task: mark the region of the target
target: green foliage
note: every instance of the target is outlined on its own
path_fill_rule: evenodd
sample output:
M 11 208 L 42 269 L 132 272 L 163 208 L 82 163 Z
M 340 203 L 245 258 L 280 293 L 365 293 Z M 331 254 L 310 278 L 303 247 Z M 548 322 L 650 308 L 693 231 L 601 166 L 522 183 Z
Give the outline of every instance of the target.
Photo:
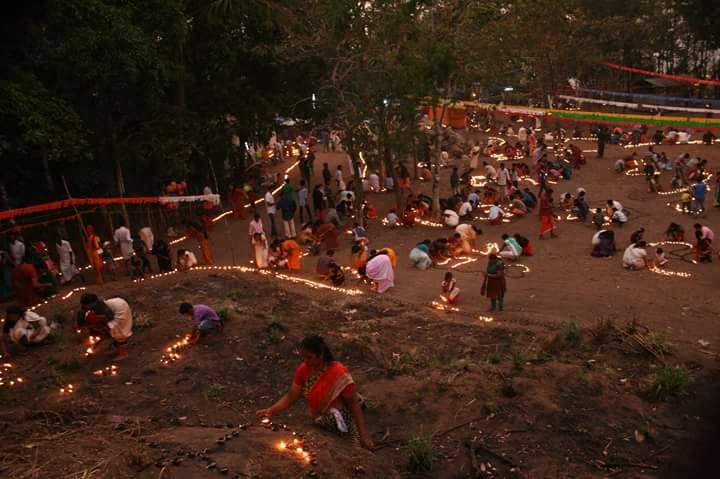
M 568 321 L 563 323 L 563 336 L 566 342 L 575 343 L 579 342 L 581 335 L 579 327 L 575 321 Z
M 221 307 L 217 312 L 219 317 L 223 322 L 227 322 L 230 317 L 231 313 L 231 312 L 230 308 L 226 307 Z
M 266 332 L 269 340 L 272 344 L 279 344 L 283 339 L 286 328 L 282 322 L 278 319 L 273 319 L 268 324 L 266 328 Z
M 408 458 L 407 469 L 411 474 L 420 475 L 426 475 L 432 471 L 434 456 L 434 450 L 431 436 L 417 436 L 408 440 L 406 444 L 406 448 L 408 452 Z
M 224 394 L 227 388 L 226 386 L 216 383 L 212 383 L 208 388 L 206 395 L 207 399 L 212 400 L 219 400 Z
M 686 369 L 678 366 L 674 367 L 663 367 L 657 369 L 653 377 L 649 392 L 654 399 L 661 400 L 666 400 L 670 398 L 686 394 L 688 385 L 690 381 L 689 373 Z
M 523 371 L 527 358 L 521 353 L 515 351 L 511 353 L 511 357 L 514 369 L 518 371 Z

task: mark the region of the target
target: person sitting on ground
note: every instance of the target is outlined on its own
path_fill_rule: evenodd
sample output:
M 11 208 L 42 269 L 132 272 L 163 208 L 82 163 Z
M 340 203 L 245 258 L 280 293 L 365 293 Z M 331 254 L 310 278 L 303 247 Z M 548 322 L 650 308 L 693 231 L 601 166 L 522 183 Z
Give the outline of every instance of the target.
M 280 247 L 284 254 L 284 256 L 287 260 L 287 265 L 288 269 L 292 272 L 299 272 L 301 268 L 301 263 L 300 259 L 302 256 L 302 250 L 300 246 L 297 242 L 292 239 L 287 239 L 280 243 Z
M 369 250 L 367 245 L 362 243 L 355 243 L 351 248 L 350 263 L 355 270 L 358 270 L 366 265 L 369 257 Z
M 479 226 L 467 224 L 461 224 L 456 227 L 455 231 L 460 234 L 462 242 L 462 248 L 464 254 L 471 254 L 472 250 L 475 246 L 475 241 L 478 235 L 482 234 L 482 230 Z
M 473 205 L 468 201 L 464 201 L 461 205 L 458 211 L 458 215 L 461 219 L 470 220 L 472 219 L 472 215 Z
M 717 137 L 709 130 L 707 130 L 703 135 L 702 140 L 703 144 L 707 145 L 711 145 L 713 142 Z
M 441 284 L 442 292 L 441 296 L 446 303 L 450 304 L 454 304 L 459 298 L 460 290 L 457 286 L 457 283 L 453 276 L 451 272 L 446 272 L 443 280 Z
M 330 266 L 334 261 L 334 250 L 330 249 L 324 254 L 320 255 L 317 262 L 316 268 L 316 272 L 321 280 L 327 280 L 331 273 Z
M 524 188 L 522 192 L 522 200 L 523 202 L 527 207 L 529 210 L 537 205 L 537 197 L 528 189 L 530 188 Z
M 605 222 L 605 215 L 604 211 L 600 208 L 596 208 L 593 217 L 593 223 L 597 230 L 603 229 L 602 228 Z
M 450 257 L 455 257 L 459 256 L 463 254 L 463 242 L 460 233 L 455 233 L 448 238 L 448 253 Z
M 516 240 L 512 237 L 507 234 L 502 235 L 503 244 L 498 255 L 504 259 L 515 260 L 522 255 L 522 248 Z
M 469 193 L 467 197 L 467 201 L 470 202 L 473 208 L 477 207 L 480 202 L 480 190 L 477 190 L 477 189 Z
M 394 269 L 392 265 L 392 261 L 388 254 L 378 253 L 367 261 L 366 265 L 358 270 L 361 275 L 372 281 L 372 289 L 378 293 L 383 293 L 394 286 Z
M 343 270 L 338 264 L 333 261 L 329 266 L 329 278 L 332 284 L 338 287 L 343 285 L 345 280 L 345 276 Z
M 118 297 L 102 300 L 92 293 L 84 293 L 80 300 L 81 308 L 78 312 L 77 323 L 78 329 L 88 331 L 90 335 L 101 337 L 100 341 L 94 344 L 93 349 L 97 350 L 99 345 L 106 339 L 112 338 L 116 353 L 116 359 L 123 359 L 127 357 L 128 353 L 126 345 L 132 333 L 133 324 L 132 311 L 128 303 L 123 299 Z
M 646 247 L 647 245 L 645 241 L 641 241 L 638 243 L 633 243 L 627 247 L 623 255 L 623 267 L 627 269 L 636 270 L 644 269 L 648 267 L 648 261 Z
M 627 222 L 627 218 L 623 211 L 616 208 L 612 208 L 612 212 L 611 221 L 613 224 L 617 224 L 620 227 L 625 226 L 623 225 Z
M 189 334 L 189 340 L 191 344 L 197 343 L 201 337 L 211 332 L 221 330 L 223 326 L 223 321 L 214 309 L 204 304 L 193 304 L 185 302 L 180 304 L 179 313 L 184 316 L 188 316 L 193 321 L 193 328 Z
M 396 209 L 391 209 L 389 213 L 387 214 L 386 218 L 388 226 L 393 227 L 398 226 L 399 224 L 399 218 L 395 210 Z
M 610 230 L 602 229 L 595 233 L 591 241 L 592 247 L 591 255 L 594 257 L 608 257 L 613 255 L 616 250 L 614 231 Z
M 413 204 L 408 203 L 403 213 L 403 224 L 405 227 L 412 228 L 416 222 L 417 214 Z
M 365 228 L 358 223 L 356 221 L 353 225 L 352 233 L 353 237 L 353 242 L 356 243 L 364 242 L 368 245 L 369 241 Z
M 654 262 L 656 266 L 660 267 L 664 267 L 668 264 L 669 260 L 667 258 L 666 254 L 663 249 L 664 248 L 658 247 L 656 250 L 655 258 Z
M 454 228 L 458 226 L 460 222 L 460 218 L 458 214 L 454 210 L 450 209 L 446 209 L 443 213 L 443 221 L 446 226 Z
M 613 212 L 613 208 L 615 208 L 625 213 L 622 205 L 620 202 L 611 199 L 607 201 L 606 206 L 606 216 L 611 217 Z
M 671 222 L 665 232 L 666 239 L 669 241 L 680 242 L 684 241 L 684 230 L 682 226 L 673 222 Z
M 518 216 L 523 216 L 528 212 L 528 208 L 521 198 L 521 194 L 519 192 L 512 195 L 512 200 L 510 204 L 510 211 L 513 215 Z
M 504 215 L 502 208 L 500 208 L 498 201 L 495 201 L 493 205 L 490 209 L 488 215 L 488 219 L 491 225 L 497 225 L 502 223 Z
M 433 262 L 429 254 L 430 240 L 424 240 L 418 244 L 410 251 L 409 258 L 413 266 L 421 270 L 425 270 L 432 266 Z
M 517 233 L 512 235 L 517 243 L 521 246 L 522 250 L 522 256 L 533 256 L 533 250 L 532 245 L 529 239 Z
M 585 191 L 580 191 L 575 199 L 573 203 L 573 207 L 572 212 L 578 216 L 582 222 L 586 220 L 590 210 L 585 197 L 586 194 Z
M 193 252 L 183 249 L 179 249 L 177 253 L 177 269 L 180 271 L 186 271 L 198 265 L 198 261 L 196 257 Z
M 573 206 L 574 202 L 574 200 L 571 194 L 570 193 L 566 193 L 562 195 L 560 203 L 562 208 L 566 210 L 570 210 Z
M 645 231 L 644 228 L 640 228 L 632 233 L 630 237 L 630 243 L 637 243 L 643 240 L 643 236 Z
M 2 336 L 0 336 L 0 345 L 2 348 L 2 356 L 6 362 L 11 360 L 12 357 L 8 349 L 7 337 L 14 344 L 26 346 L 26 347 L 40 344 L 49 337 L 51 330 L 45 318 L 32 311 L 30 311 L 18 304 L 11 304 L 6 309 L 6 315 L 2 329 Z
M 330 349 L 323 338 L 319 336 L 308 336 L 300 344 L 300 351 L 304 361 L 296 370 L 290 390 L 278 401 L 267 409 L 261 409 L 256 412 L 258 418 L 270 418 L 275 414 L 286 410 L 303 395 L 309 405 L 310 414 L 318 425 L 342 437 L 357 440 L 364 448 L 371 449 L 375 446 L 366 430 L 362 410 L 354 381 L 347 369 L 342 363 L 335 361 Z
M 440 238 L 433 240 L 430 246 L 429 251 L 432 260 L 435 262 L 441 261 L 449 256 L 449 244 L 447 238 Z

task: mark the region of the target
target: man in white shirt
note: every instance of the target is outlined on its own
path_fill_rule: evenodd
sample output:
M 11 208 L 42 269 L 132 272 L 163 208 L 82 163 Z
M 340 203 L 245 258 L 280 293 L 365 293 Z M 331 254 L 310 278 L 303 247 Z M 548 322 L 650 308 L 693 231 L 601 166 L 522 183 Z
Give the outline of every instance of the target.
M 123 299 L 118 297 L 102 300 L 92 293 L 85 293 L 81 298 L 81 309 L 77 324 L 82 328 L 88 328 L 92 334 L 98 334 L 104 340 L 108 335 L 112 338 L 115 346 L 118 359 L 127 357 L 126 345 L 132 333 L 132 326 L 133 322 L 132 311 L 128 303 Z
M 621 227 L 627 222 L 627 217 L 622 210 L 616 209 L 618 208 L 614 208 L 612 209 L 613 213 L 611 217 L 611 222 Z
M 702 240 L 708 240 L 711 244 L 714 240 L 714 233 L 711 228 L 706 225 L 702 225 L 698 223 L 694 224 L 694 229 L 699 232 Z
M 607 203 L 606 210 L 606 214 L 608 217 L 612 217 L 613 212 L 613 208 L 623 212 L 624 214 L 624 209 L 621 203 L 615 200 L 608 200 Z
M 306 185 L 305 180 L 301 180 L 300 185 L 300 189 L 298 192 L 298 202 L 300 213 L 300 220 L 301 224 L 304 224 L 304 219 L 303 211 L 307 212 L 308 222 L 312 220 L 312 216 L 310 208 L 308 201 L 308 197 L 309 193 Z
M 5 361 L 9 361 L 11 357 L 8 350 L 7 337 L 15 344 L 31 345 L 40 343 L 48 337 L 51 331 L 45 318 L 16 304 L 12 304 L 6 308 L 6 317 L 2 327 L 2 336 L 0 336 L 0 342 Z
M 450 209 L 446 209 L 443 213 L 444 221 L 445 225 L 451 227 L 455 227 L 459 225 L 460 219 L 458 215 L 455 211 Z
M 268 188 L 265 194 L 264 199 L 265 204 L 271 227 L 271 237 L 277 237 L 277 231 L 275 221 L 276 207 L 276 203 L 271 190 Z
M 119 245 L 121 254 L 127 269 L 129 275 L 131 271 L 131 265 L 130 260 L 133 255 L 133 241 L 131 237 L 130 231 L 127 227 L 124 219 L 120 219 L 119 226 L 115 231 L 113 237 L 115 243 Z
M 335 178 L 338 189 L 344 189 L 343 174 L 341 165 L 338 165 L 338 166 L 335 173 Z
M 473 205 L 468 201 L 464 201 L 461 205 L 459 209 L 458 214 L 461 218 L 466 219 L 471 219 L 471 214 L 473 209 Z
M 444 149 L 441 150 L 440 159 L 440 166 L 448 166 L 449 162 L 449 156 L 448 152 Z
M 502 221 L 504 214 L 503 210 L 499 207 L 499 203 L 500 202 L 496 201 L 489 211 L 489 220 L 491 224 L 498 224 L 502 223 Z
M 527 131 L 525 127 L 521 126 L 518 130 L 518 136 L 517 134 L 518 140 L 519 142 L 523 143 L 527 142 Z
M 643 269 L 647 267 L 647 260 L 646 241 L 641 241 L 627 247 L 623 255 L 623 267 L 628 269 L 637 270 Z
M 389 226 L 394 227 L 398 225 L 399 223 L 399 218 L 394 209 L 393 209 L 386 215 L 387 222 Z
M 504 163 L 501 163 L 497 175 L 497 182 L 499 193 L 499 201 L 505 201 L 508 191 L 508 187 L 512 181 L 510 171 L 506 168 Z

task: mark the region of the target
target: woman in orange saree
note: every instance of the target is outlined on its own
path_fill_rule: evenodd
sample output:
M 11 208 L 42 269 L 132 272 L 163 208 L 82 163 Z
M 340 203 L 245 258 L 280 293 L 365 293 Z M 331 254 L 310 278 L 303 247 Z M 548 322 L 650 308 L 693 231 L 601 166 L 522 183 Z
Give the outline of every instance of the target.
M 246 195 L 243 187 L 233 185 L 230 192 L 230 202 L 232 207 L 233 215 L 235 219 L 245 219 L 245 209 Z
M 284 411 L 303 395 L 308 403 L 310 414 L 318 425 L 344 437 L 350 438 L 371 450 L 375 446 L 366 431 L 364 419 L 353 379 L 344 365 L 334 360 L 332 353 L 322 337 L 318 336 L 308 336 L 301 342 L 300 348 L 304 361 L 297 369 L 289 392 L 269 408 L 257 410 L 256 415 L 260 418 L 271 418 L 273 414 Z
M 287 259 L 288 265 L 288 270 L 295 272 L 299 272 L 301 268 L 300 258 L 302 254 L 302 250 L 298 243 L 291 239 L 289 239 L 282 242 L 280 246 L 282 250 L 285 254 Z
M 88 260 L 96 275 L 96 284 L 103 284 L 103 278 L 102 274 L 103 268 L 103 261 L 101 257 L 102 252 L 100 240 L 95 231 L 95 227 L 89 224 L 86 228 L 87 236 L 85 243 L 85 248 Z
M 206 229 L 196 222 L 189 222 L 187 226 L 186 235 L 190 238 L 197 239 L 205 265 L 212 265 L 214 262 L 209 242 L 209 237 Z
M 555 233 L 556 224 L 555 223 L 555 219 L 553 215 L 553 205 L 552 190 L 547 190 L 542 193 L 539 203 L 540 205 L 539 209 L 540 219 L 540 239 L 545 239 L 545 235 L 549 233 L 551 238 L 558 237 Z

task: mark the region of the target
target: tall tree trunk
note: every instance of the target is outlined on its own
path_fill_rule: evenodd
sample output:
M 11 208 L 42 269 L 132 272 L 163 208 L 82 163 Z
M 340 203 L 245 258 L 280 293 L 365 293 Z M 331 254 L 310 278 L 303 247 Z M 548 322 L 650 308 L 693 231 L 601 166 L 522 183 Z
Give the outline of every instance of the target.
M 346 123 L 345 140 L 345 145 L 347 152 L 350 156 L 353 169 L 354 189 L 353 187 L 356 199 L 356 211 L 358 215 L 356 218 L 359 223 L 364 225 L 364 218 L 360 214 L 362 209 L 361 207 L 364 200 L 364 192 L 362 188 L 362 179 L 360 175 L 360 164 L 358 160 L 358 153 L 356 149 L 354 134 L 354 129 L 350 125 Z
M 45 178 L 46 185 L 51 196 L 55 201 L 57 198 L 57 194 L 54 182 L 52 178 L 47 152 L 43 152 L 42 156 L 43 170 Z M 56 224 L 56 230 L 58 235 L 67 240 L 68 235 L 67 231 L 63 222 L 61 222 Z
M 442 213 L 440 210 L 440 177 L 439 173 L 440 169 L 440 165 L 441 131 L 441 123 L 447 111 L 449 99 L 445 98 L 442 105 L 439 118 L 437 114 L 437 110 L 434 110 L 435 113 L 434 118 L 435 136 L 434 140 L 435 144 L 435 150 L 432 161 L 433 165 L 432 173 L 433 177 L 432 189 L 433 197 L 433 213 L 436 218 L 440 218 Z M 432 108 L 435 109 L 437 102 L 437 98 L 433 98 Z M 449 93 L 449 88 L 445 90 Z
M 379 116 L 379 139 L 381 144 L 383 161 L 385 168 L 393 179 L 394 191 L 398 213 L 400 213 L 404 206 L 404 200 L 399 185 L 399 180 L 392 159 L 392 151 L 390 147 L 389 132 L 387 126 L 384 109 Z

